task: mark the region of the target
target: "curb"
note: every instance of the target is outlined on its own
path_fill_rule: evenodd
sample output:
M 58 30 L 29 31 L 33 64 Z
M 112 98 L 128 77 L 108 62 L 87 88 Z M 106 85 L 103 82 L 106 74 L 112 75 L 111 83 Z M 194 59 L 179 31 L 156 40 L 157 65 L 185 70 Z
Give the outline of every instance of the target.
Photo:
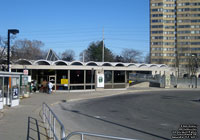
M 85 100 L 94 99 L 106 97 L 117 96 L 117 95 L 128 94 L 134 93 L 138 92 L 136 93 L 151 91 L 170 91 L 168 90 L 173 91 L 173 90 L 175 91 L 179 90 L 180 91 L 184 90 L 185 92 L 185 90 L 190 91 L 192 90 L 199 91 L 200 89 L 182 89 L 166 88 L 160 88 L 156 89 L 137 89 L 133 90 L 129 89 L 122 91 L 118 93 L 113 93 L 109 94 L 99 95 L 94 93 L 94 96 L 90 96 L 86 97 L 78 98 L 75 97 L 74 99 L 69 99 L 65 101 L 70 102 Z

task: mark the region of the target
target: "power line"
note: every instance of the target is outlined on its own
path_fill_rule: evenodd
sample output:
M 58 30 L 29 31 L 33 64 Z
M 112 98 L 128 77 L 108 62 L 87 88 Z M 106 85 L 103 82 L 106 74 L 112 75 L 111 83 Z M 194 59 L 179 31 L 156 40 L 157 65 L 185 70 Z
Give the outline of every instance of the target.
M 26 33 L 21 33 L 20 37 L 21 36 L 25 36 L 26 37 L 31 35 L 34 36 L 32 35 L 43 37 L 41 36 L 46 37 L 55 37 L 66 36 L 77 35 L 81 36 L 80 35 L 86 36 L 84 35 L 95 35 L 93 34 L 99 35 L 102 33 L 98 31 L 94 31 L 88 32 L 88 31 L 86 32 L 71 32 L 55 33 L 45 33 L 47 32 L 39 33 L 30 33 L 24 34 Z M 113 37 L 113 35 L 117 36 L 121 35 L 119 36 L 126 35 L 143 35 L 145 34 L 143 33 L 148 34 L 150 33 L 146 31 L 142 32 L 143 31 L 134 32 L 136 31 L 130 32 L 131 31 L 127 32 L 121 32 L 117 31 L 119 32 L 115 31 L 117 32 L 105 32 L 106 37 L 107 36 L 112 35 Z
M 67 32 L 71 31 L 69 32 L 74 32 L 75 30 L 80 31 L 101 31 L 101 28 L 99 27 L 83 27 L 79 28 L 81 27 L 74 28 L 76 27 L 72 28 L 68 28 L 64 27 L 65 28 L 59 28 L 49 27 L 48 29 L 44 29 L 44 28 L 41 30 L 28 30 L 30 31 L 21 30 L 21 32 L 28 33 L 34 33 L 49 32 Z M 133 27 L 125 27 L 127 28 L 121 27 L 117 27 L 113 28 L 112 26 L 108 27 L 109 26 L 103 28 L 107 30 L 105 31 L 127 31 L 125 30 L 129 31 L 138 31 L 140 28 L 139 32 L 140 31 L 142 31 L 141 28 L 135 26 Z M 142 26 L 142 29 L 149 29 L 149 26 L 145 27 L 146 26 Z M 134 30 L 136 29 L 137 29 L 137 30 Z
M 74 43 L 85 42 L 89 41 L 96 42 L 93 40 L 101 40 L 97 38 L 89 38 L 91 39 L 79 40 L 81 39 L 74 40 L 60 41 L 44 41 L 47 43 L 62 43 L 60 44 L 64 43 Z M 69 41 L 70 42 L 68 42 L 68 41 Z
M 150 40 L 138 39 L 130 39 L 116 38 L 106 38 L 107 40 L 111 40 L 124 41 L 135 41 L 133 42 L 138 41 L 149 41 Z M 149 43 L 150 42 L 148 42 L 148 43 Z

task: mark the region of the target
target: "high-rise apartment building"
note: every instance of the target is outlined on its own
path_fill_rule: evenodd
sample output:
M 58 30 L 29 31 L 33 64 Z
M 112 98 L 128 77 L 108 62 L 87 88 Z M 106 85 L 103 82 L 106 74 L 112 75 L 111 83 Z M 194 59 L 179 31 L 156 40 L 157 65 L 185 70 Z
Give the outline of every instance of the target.
M 191 58 L 191 54 L 196 54 L 196 56 L 200 56 L 200 0 L 150 0 L 150 24 L 151 56 L 151 63 L 161 63 L 166 64 L 170 66 L 177 67 L 188 67 Z

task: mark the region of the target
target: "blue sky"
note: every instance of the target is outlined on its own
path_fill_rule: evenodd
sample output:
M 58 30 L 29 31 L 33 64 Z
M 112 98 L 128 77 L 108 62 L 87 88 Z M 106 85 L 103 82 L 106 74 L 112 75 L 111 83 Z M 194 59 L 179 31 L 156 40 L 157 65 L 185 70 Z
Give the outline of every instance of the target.
M 116 54 L 119 54 L 125 48 L 131 48 L 139 50 L 145 54 L 149 52 L 149 0 L 1 0 L 0 9 L 1 16 L 0 19 L 0 36 L 7 36 L 7 29 L 16 28 L 20 30 L 20 34 L 17 35 L 17 39 L 22 39 L 39 40 L 45 43 L 44 50 L 52 48 L 57 53 L 61 52 L 67 49 L 71 49 L 75 51 L 77 60 L 79 57 L 79 53 L 88 47 L 91 42 L 102 40 L 103 28 L 104 28 L 105 45 Z

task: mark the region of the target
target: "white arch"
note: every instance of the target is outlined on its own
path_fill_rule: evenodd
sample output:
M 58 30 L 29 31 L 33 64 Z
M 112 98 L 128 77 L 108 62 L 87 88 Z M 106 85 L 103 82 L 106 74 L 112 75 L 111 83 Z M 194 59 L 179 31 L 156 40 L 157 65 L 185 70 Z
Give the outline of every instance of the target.
M 80 61 L 73 61 L 69 64 L 72 65 L 85 65 Z
M 139 64 L 138 67 L 149 67 L 145 64 Z
M 53 65 L 67 65 L 69 64 L 65 61 L 61 60 L 56 60 L 58 61 L 53 62 Z
M 149 67 L 158 67 L 158 65 L 154 64 L 150 64 Z
M 31 64 L 33 63 L 28 60 L 24 59 L 20 59 L 16 61 L 15 64 L 28 65 L 33 65 Z
M 50 65 L 50 62 L 46 60 L 38 60 L 33 63 L 36 65 Z
M 98 64 L 97 63 L 93 61 L 90 61 L 86 63 L 86 66 L 98 66 Z
M 133 63 L 128 64 L 128 67 L 133 67 L 133 66 L 137 67 L 137 64 Z
M 167 65 L 163 64 L 162 64 L 158 66 L 161 68 L 162 67 L 169 67 Z
M 114 65 L 117 66 L 123 67 L 126 66 L 122 63 L 118 63 Z
M 113 66 L 111 63 L 107 62 L 103 63 L 102 62 L 102 66 Z

